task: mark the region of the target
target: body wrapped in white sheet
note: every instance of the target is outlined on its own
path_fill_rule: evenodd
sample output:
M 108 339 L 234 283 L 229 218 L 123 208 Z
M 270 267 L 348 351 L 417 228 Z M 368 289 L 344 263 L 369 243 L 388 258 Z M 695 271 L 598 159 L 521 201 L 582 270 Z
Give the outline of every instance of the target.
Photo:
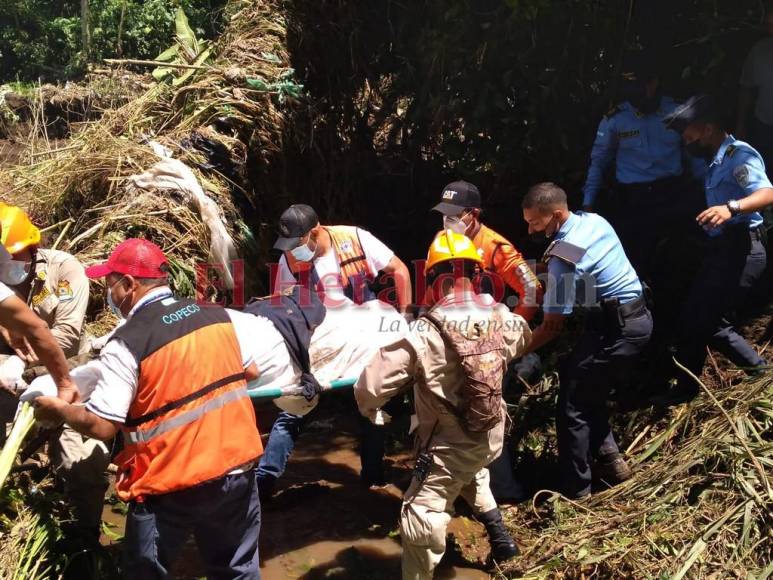
M 408 326 L 404 319 L 391 305 L 375 300 L 359 305 L 347 300 L 328 308 L 324 321 L 314 332 L 309 350 L 312 372 L 320 383 L 324 384 L 336 379 L 358 377 L 362 370 L 378 349 L 398 340 L 408 331 Z M 286 348 L 282 348 L 290 367 L 279 373 L 268 373 L 257 380 L 258 389 L 298 385 L 300 371 L 291 360 Z M 309 402 L 301 396 L 286 396 L 274 401 L 280 408 L 294 414 L 304 415 L 316 406 L 318 397 Z

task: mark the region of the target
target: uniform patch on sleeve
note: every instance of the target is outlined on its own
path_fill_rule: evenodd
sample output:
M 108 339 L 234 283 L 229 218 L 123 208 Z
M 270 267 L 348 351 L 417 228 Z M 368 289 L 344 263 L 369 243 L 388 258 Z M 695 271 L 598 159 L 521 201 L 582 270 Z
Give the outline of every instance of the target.
M 740 165 L 733 170 L 733 175 L 738 185 L 744 188 L 749 184 L 749 170 L 748 166 L 744 165 Z
M 57 290 L 57 296 L 61 302 L 68 301 L 73 299 L 73 291 L 68 280 L 63 280 L 58 283 Z
M 32 298 L 31 303 L 33 307 L 37 307 L 51 294 L 47 287 L 44 286 L 39 293 L 35 294 Z

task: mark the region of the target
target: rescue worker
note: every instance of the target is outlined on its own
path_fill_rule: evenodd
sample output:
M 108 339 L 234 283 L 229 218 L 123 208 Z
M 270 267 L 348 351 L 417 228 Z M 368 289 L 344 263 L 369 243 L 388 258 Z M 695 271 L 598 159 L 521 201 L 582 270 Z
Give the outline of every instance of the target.
M 598 214 L 568 211 L 566 193 L 554 183 L 540 183 L 529 190 L 522 203 L 523 215 L 531 234 L 541 234 L 552 240 L 542 260 L 547 262 L 548 274 L 543 323 L 534 330 L 528 351 L 536 350 L 557 338 L 577 303 L 589 308 L 587 323 L 575 344 L 561 373 L 556 422 L 563 493 L 568 497 L 578 498 L 590 495 L 593 476 L 610 486 L 630 478 L 631 472 L 619 450 L 610 427 L 606 401 L 612 387 L 621 390 L 637 358 L 649 341 L 652 329 L 652 317 L 645 303 L 642 286 L 613 228 Z
M 542 288 L 534 272 L 514 245 L 504 237 L 481 222 L 481 198 L 479 190 L 474 184 L 463 181 L 457 181 L 447 185 L 443 190 L 440 203 L 432 208 L 443 215 L 443 228 L 465 235 L 471 239 L 477 248 L 487 275 L 484 280 L 488 287 L 484 289 L 508 305 L 513 306 L 505 297 L 506 288 L 518 295 L 518 301 L 513 311 L 530 322 L 538 310 L 542 297 Z
M 316 288 L 323 291 L 327 299 L 326 305 L 330 306 L 336 295 L 342 293 L 358 305 L 377 298 L 372 287 L 380 271 L 394 278 L 395 292 L 395 305 L 400 312 L 405 312 L 411 302 L 411 285 L 409 271 L 403 262 L 385 245 L 368 231 L 352 226 L 322 226 L 314 209 L 304 204 L 296 204 L 291 206 L 281 215 L 279 225 L 280 236 L 273 247 L 284 252 L 279 262 L 272 292 L 281 292 L 285 287 L 300 283 L 307 286 L 307 280 L 313 283 Z
M 405 493 L 401 509 L 402 573 L 403 580 L 430 579 L 445 550 L 447 528 L 455 500 L 461 495 L 473 508 L 477 519 L 484 524 L 489 535 L 493 559 L 500 562 L 515 557 L 518 549 L 504 526 L 501 514 L 490 491 L 487 465 L 501 453 L 507 418 L 506 406 L 501 398 L 501 381 L 508 361 L 522 354 L 530 338 L 530 330 L 525 320 L 494 301 L 493 296 L 475 293 L 473 279 L 484 262 L 471 240 L 462 234 L 447 230 L 438 234 L 429 249 L 426 265 L 431 309 L 419 318 L 406 338 L 381 348 L 366 367 L 355 386 L 355 396 L 362 414 L 373 421 L 386 402 L 413 385 L 416 414 L 417 461 L 411 484 Z M 481 388 L 479 396 L 470 396 L 473 384 Z
M 57 390 L 57 394 L 64 402 L 76 402 L 79 397 L 78 391 L 69 374 L 67 362 L 62 351 L 47 324 L 36 315 L 2 280 L 14 279 L 10 274 L 18 266 L 11 264 L 12 258 L 4 246 L 0 245 L 0 323 L 14 340 L 23 337 L 37 356 L 39 360 L 48 370 Z M 9 387 L 0 380 L 0 388 L 7 391 Z
M 372 287 L 380 271 L 394 277 L 395 305 L 401 313 L 405 313 L 411 301 L 412 290 L 409 271 L 403 262 L 384 244 L 368 231 L 352 226 L 322 226 L 314 209 L 306 204 L 294 204 L 281 215 L 279 225 L 280 236 L 273 247 L 283 251 L 274 280 L 272 293 L 277 293 L 294 284 L 312 285 L 324 294 L 327 308 L 343 304 L 342 295 L 358 304 L 378 299 Z M 275 481 L 282 474 L 304 422 L 303 417 L 283 411 L 278 416 L 272 428 L 266 451 L 259 465 L 258 473 L 263 500 L 269 499 Z M 385 428 L 362 420 L 360 426 L 362 431 L 360 453 L 362 467 L 360 477 L 366 487 L 386 485 L 383 461 L 385 441 Z
M 736 139 L 725 130 L 714 100 L 705 94 L 690 99 L 667 119 L 666 123 L 681 134 L 690 153 L 706 160 L 708 167 L 705 182 L 705 197 L 707 209 L 696 217 L 703 226 L 706 234 L 704 254 L 701 258 L 697 274 L 685 296 L 675 339 L 675 358 L 696 375 L 700 375 L 705 361 L 707 345 L 720 351 L 739 367 L 752 371 L 766 365 L 764 359 L 733 328 L 733 310 L 742 303 L 748 291 L 766 268 L 766 253 L 762 241 L 762 216 L 751 208 L 771 198 L 773 187 L 766 175 L 764 163 L 759 153 L 747 143 Z M 692 379 L 681 374 L 677 384 L 669 393 L 654 399 L 657 404 L 667 405 L 685 402 L 698 394 L 698 387 Z
M 488 292 L 507 305 L 512 307 L 512 291 L 518 296 L 517 303 L 513 311 L 528 322 L 532 321 L 542 301 L 543 289 L 535 273 L 515 246 L 501 235 L 481 222 L 481 197 L 478 188 L 469 182 L 458 181 L 448 184 L 443 190 L 440 203 L 432 209 L 443 214 L 443 227 L 470 237 L 477 248 L 487 275 L 482 280 L 482 290 Z M 504 450 L 489 467 L 492 491 L 498 501 L 512 503 L 522 500 L 525 494 L 523 487 L 515 477 L 509 447 L 506 442 Z M 539 366 L 539 359 L 535 361 L 514 361 L 514 365 L 525 363 Z M 512 366 L 511 373 L 518 374 L 519 370 Z
M 663 126 L 663 119 L 675 110 L 677 103 L 671 98 L 661 94 L 659 79 L 653 64 L 642 57 L 629 62 L 622 81 L 623 102 L 611 109 L 600 122 L 592 149 L 589 169 L 583 189 L 583 209 L 587 212 L 599 211 L 610 220 L 622 242 L 627 256 L 641 277 L 649 279 L 653 271 L 656 245 L 677 227 L 681 217 L 685 221 L 689 219 L 680 206 L 689 203 L 683 172 L 683 157 L 679 134 Z M 607 203 L 601 206 L 598 197 L 604 183 L 606 173 L 613 165 L 615 177 Z
M 147 240 L 128 239 L 116 247 L 106 262 L 86 269 L 88 278 L 105 278 L 108 305 L 127 322 L 118 328 L 91 366 L 99 365 L 99 378 L 85 406 L 74 406 L 52 396 L 35 398 L 37 419 L 63 422 L 86 436 L 109 441 L 120 429 L 126 446 L 114 461 L 119 466 L 115 492 L 129 505 L 124 543 L 126 553 L 125 578 L 168 578 L 170 566 L 192 530 L 209 578 L 259 578 L 258 547 L 260 508 L 253 465 L 263 450 L 245 383 L 258 375 L 250 356 L 249 342 L 257 339 L 244 333 L 252 319 L 249 315 L 174 297 L 167 284 L 168 262 L 161 249 Z
M 64 252 L 40 248 L 41 233 L 21 208 L 0 203 L 1 243 L 12 256 L 12 269 L 6 279 L 8 284 L 49 327 L 58 344 L 68 359 L 78 355 L 89 296 L 88 280 L 83 267 L 75 257 Z M 60 436 L 51 441 L 49 451 L 55 474 L 61 481 L 73 513 L 73 522 L 65 528 L 72 551 L 80 550 L 84 546 L 98 542 L 104 498 L 109 483 L 105 473 L 109 463 L 109 452 L 105 444 L 99 440 L 86 438 L 69 428 L 64 428 Z M 5 328 L 0 329 L 8 353 L 0 367 L 0 379 L 8 386 L 24 385 L 22 375 L 25 370 L 39 365 L 35 352 L 23 341 L 12 341 Z M 5 421 L 13 419 L 11 414 L 4 417 Z

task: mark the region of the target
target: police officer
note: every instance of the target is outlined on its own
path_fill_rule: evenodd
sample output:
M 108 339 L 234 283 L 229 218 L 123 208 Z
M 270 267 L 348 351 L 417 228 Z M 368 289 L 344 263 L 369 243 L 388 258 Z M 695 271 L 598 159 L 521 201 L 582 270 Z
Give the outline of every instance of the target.
M 657 243 L 667 235 L 683 212 L 675 211 L 677 203 L 688 203 L 682 180 L 683 167 L 681 145 L 678 133 L 667 128 L 662 122 L 678 105 L 672 98 L 661 95 L 657 73 L 649 61 L 632 62 L 622 81 L 624 101 L 609 111 L 599 124 L 592 150 L 590 164 L 583 192 L 583 209 L 588 212 L 598 210 L 598 195 L 604 182 L 604 175 L 614 162 L 615 181 L 609 202 L 602 212 L 608 217 L 620 237 L 631 262 L 641 276 L 649 278 L 653 265 L 653 255 Z
M 611 486 L 629 478 L 632 473 L 621 455 L 609 425 L 606 399 L 612 385 L 620 388 L 637 357 L 648 343 L 652 329 L 652 319 L 644 300 L 642 286 L 613 229 L 603 217 L 592 213 L 569 213 L 565 191 L 553 183 L 541 183 L 531 188 L 522 202 L 523 215 L 531 234 L 542 234 L 553 239 L 544 256 L 548 272 L 543 323 L 534 330 L 528 351 L 535 350 L 555 339 L 578 302 L 589 308 L 586 326 L 576 343 L 561 374 L 556 423 L 562 479 L 568 497 L 582 497 L 590 494 L 593 476 Z
M 737 140 L 725 130 L 714 100 L 704 94 L 689 100 L 666 120 L 667 124 L 680 133 L 691 155 L 705 159 L 708 165 L 705 181 L 706 208 L 696 219 L 705 228 L 706 246 L 697 274 L 686 295 L 678 323 L 675 344 L 675 357 L 696 375 L 700 374 L 705 360 L 707 344 L 719 350 L 738 366 L 751 370 L 765 365 L 765 360 L 733 329 L 731 312 L 766 268 L 766 255 L 761 236 L 762 216 L 753 207 L 773 195 L 771 183 L 766 176 L 764 163 L 759 153 L 747 143 Z M 675 389 L 655 402 L 663 404 L 675 404 L 692 398 L 698 393 L 697 386 L 690 378 L 681 377 Z M 757 203 L 747 204 L 746 197 Z

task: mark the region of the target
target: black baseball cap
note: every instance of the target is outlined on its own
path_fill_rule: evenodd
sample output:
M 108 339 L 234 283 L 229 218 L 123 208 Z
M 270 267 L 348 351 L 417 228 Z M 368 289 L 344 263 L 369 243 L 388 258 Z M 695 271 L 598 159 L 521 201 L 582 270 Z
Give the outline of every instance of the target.
M 689 125 L 696 122 L 705 122 L 717 120 L 717 108 L 714 99 L 708 95 L 697 95 L 692 97 L 678 107 L 670 114 L 664 118 L 663 123 L 669 128 L 680 133 L 684 132 Z
M 294 204 L 284 211 L 280 217 L 279 224 L 279 231 L 280 235 L 274 245 L 275 249 L 286 251 L 297 247 L 301 239 L 305 235 L 319 223 L 318 217 L 315 211 L 311 206 L 304 204 Z
M 449 184 L 444 187 L 441 197 L 441 202 L 432 208 L 434 210 L 446 215 L 456 215 L 466 208 L 481 208 L 481 199 L 479 190 L 475 185 L 465 181 L 457 181 Z

